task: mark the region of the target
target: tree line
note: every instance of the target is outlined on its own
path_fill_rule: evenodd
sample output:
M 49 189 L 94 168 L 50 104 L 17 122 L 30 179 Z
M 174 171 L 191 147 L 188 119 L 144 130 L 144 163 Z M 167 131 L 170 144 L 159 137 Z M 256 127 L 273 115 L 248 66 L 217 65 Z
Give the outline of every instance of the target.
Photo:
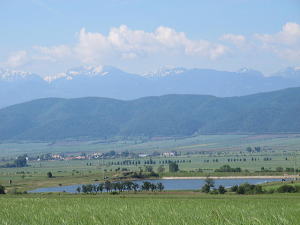
M 129 192 L 132 191 L 136 192 L 141 191 L 152 191 L 152 192 L 156 191 L 160 191 L 160 192 L 164 190 L 164 186 L 161 182 L 157 183 L 153 183 L 146 181 L 141 185 L 132 181 L 116 182 L 105 181 L 104 183 L 96 184 L 90 184 L 84 185 L 77 187 L 76 192 L 79 193 L 91 194 L 94 193 L 94 194 L 101 193 L 105 191 L 108 193 L 120 193 L 125 191 Z

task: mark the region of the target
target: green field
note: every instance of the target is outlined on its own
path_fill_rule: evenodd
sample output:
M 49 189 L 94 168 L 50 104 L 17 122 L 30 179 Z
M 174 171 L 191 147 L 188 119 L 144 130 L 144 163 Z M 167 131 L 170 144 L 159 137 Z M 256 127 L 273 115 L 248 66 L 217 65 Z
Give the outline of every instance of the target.
M 221 196 L 207 195 L 196 193 L 184 193 L 176 194 L 165 193 L 161 194 L 130 194 L 119 196 L 97 195 L 60 195 L 10 196 L 0 197 L 0 225 L 40 225 L 44 224 L 59 225 L 97 225 L 101 224 L 106 225 L 113 224 L 140 225 L 147 224 L 178 225 L 185 224 L 190 225 L 195 224 L 200 225 L 204 224 L 253 225 L 295 225 L 299 224 L 300 218 L 300 194 L 280 194 L 247 196 L 229 195 Z
M 0 143 L 0 147 L 1 157 L 8 157 L 15 156 L 26 153 L 31 154 L 56 153 L 97 152 L 107 152 L 112 150 L 117 152 L 126 151 L 132 151 L 138 153 L 150 153 L 154 151 L 162 152 L 171 151 L 176 151 L 184 153 L 190 151 L 190 152 L 209 151 L 244 151 L 249 146 L 259 146 L 276 151 L 289 151 L 300 150 L 300 134 L 278 134 L 274 135 L 270 134 L 264 135 L 202 135 L 190 137 L 164 138 L 153 138 L 151 139 L 142 137 L 133 139 L 117 138 L 109 140 L 69 140 L 53 142 L 4 142 Z
M 104 176 L 114 177 L 122 176 L 121 170 L 134 171 L 145 170 L 146 165 L 145 162 L 151 159 L 156 163 L 151 165 L 155 172 L 161 164 L 166 171 L 158 173 L 161 177 L 166 176 L 205 176 L 209 175 L 220 176 L 282 175 L 287 173 L 292 174 L 294 172 L 285 172 L 286 168 L 299 168 L 300 156 L 300 135 L 293 134 L 285 135 L 211 135 L 182 138 L 147 140 L 142 139 L 130 140 L 113 140 L 102 142 L 96 140 L 90 141 L 70 141 L 51 143 L 1 143 L 0 146 L 1 157 L 13 159 L 17 155 L 27 153 L 29 156 L 48 153 L 64 153 L 77 155 L 83 152 L 87 153 L 96 152 L 106 152 L 113 150 L 117 152 L 127 151 L 138 153 L 150 153 L 154 151 L 163 152 L 175 150 L 179 153 L 179 156 L 173 157 L 164 157 L 160 156 L 137 158 L 116 158 L 101 160 L 80 160 L 28 161 L 28 167 L 14 168 L 0 168 L 0 184 L 7 186 L 8 191 L 15 188 L 21 191 L 42 187 L 86 183 L 92 183 L 96 180 L 102 180 Z M 169 173 L 167 164 L 162 164 L 162 160 L 181 161 L 186 160 L 178 164 L 180 171 L 176 173 Z M 242 169 L 242 173 L 216 173 L 215 170 L 226 164 L 234 168 L 239 167 Z M 253 147 L 260 146 L 262 151 L 258 153 L 249 153 L 244 150 L 249 146 Z M 133 161 L 140 160 L 140 165 L 130 165 L 121 163 L 126 160 Z M 48 179 L 46 175 L 49 171 L 53 173 L 54 178 Z M 282 167 L 284 171 L 280 172 L 276 172 L 277 167 Z M 270 158 L 273 160 L 265 161 L 263 158 Z M 263 166 L 268 171 L 260 171 Z M 228 161 L 228 159 L 233 159 L 236 161 Z M 9 184 L 9 180 L 12 180 L 12 184 Z

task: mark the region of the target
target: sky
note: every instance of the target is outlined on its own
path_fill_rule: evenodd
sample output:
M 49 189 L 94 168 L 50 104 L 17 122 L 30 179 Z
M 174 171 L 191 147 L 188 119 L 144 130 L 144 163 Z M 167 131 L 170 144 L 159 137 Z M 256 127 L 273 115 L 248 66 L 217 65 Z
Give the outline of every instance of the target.
M 114 66 L 129 72 L 140 73 L 146 73 L 166 66 L 170 67 L 204 68 L 233 71 L 245 67 L 259 70 L 266 74 L 270 74 L 286 67 L 300 67 L 300 0 L 163 0 L 36 0 L 0 0 L 0 67 L 37 73 L 44 76 L 66 71 L 67 69 L 83 65 L 107 65 Z

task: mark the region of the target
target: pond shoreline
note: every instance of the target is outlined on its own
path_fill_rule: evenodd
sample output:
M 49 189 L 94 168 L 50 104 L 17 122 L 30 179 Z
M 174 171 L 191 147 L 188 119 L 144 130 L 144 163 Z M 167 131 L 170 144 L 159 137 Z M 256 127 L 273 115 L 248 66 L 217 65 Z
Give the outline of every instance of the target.
M 298 175 L 294 176 L 295 175 L 284 175 L 280 176 L 220 176 L 208 176 L 212 179 L 287 179 L 296 178 L 300 178 Z M 182 179 L 182 180 L 193 179 L 197 179 L 202 180 L 208 178 L 206 177 L 175 177 L 171 176 L 173 177 L 163 177 L 159 179 L 167 180 Z

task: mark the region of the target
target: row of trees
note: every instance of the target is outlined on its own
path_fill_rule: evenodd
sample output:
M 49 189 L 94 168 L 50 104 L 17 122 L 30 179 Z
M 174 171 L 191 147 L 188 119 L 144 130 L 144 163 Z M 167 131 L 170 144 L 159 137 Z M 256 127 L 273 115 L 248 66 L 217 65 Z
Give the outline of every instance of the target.
M 105 181 L 105 183 L 96 184 L 92 184 L 82 185 L 83 186 L 77 188 L 76 191 L 79 193 L 95 193 L 95 194 L 104 192 L 104 191 L 108 192 L 112 192 L 112 191 L 116 192 L 131 191 L 137 192 L 138 191 L 160 191 L 160 192 L 164 190 L 164 185 L 160 182 L 156 184 L 146 181 L 141 185 L 131 181 L 119 182 L 115 182 Z
M 115 165 L 142 165 L 140 164 L 149 165 L 153 165 L 158 164 L 162 165 L 166 164 L 175 163 L 179 164 L 180 163 L 191 163 L 191 160 L 184 160 L 186 159 L 180 160 L 163 160 L 157 161 L 150 159 L 148 160 L 143 161 L 139 160 L 130 160 L 116 161 L 108 162 L 107 164 L 108 166 Z
M 233 168 L 228 165 L 224 165 L 220 167 L 221 168 L 215 170 L 215 172 L 240 172 L 243 170 L 239 167 L 235 168 Z
M 23 156 L 18 156 L 14 161 L 13 163 L 6 163 L 3 167 L 7 168 L 20 167 L 26 167 L 27 165 L 27 155 L 21 155 Z

